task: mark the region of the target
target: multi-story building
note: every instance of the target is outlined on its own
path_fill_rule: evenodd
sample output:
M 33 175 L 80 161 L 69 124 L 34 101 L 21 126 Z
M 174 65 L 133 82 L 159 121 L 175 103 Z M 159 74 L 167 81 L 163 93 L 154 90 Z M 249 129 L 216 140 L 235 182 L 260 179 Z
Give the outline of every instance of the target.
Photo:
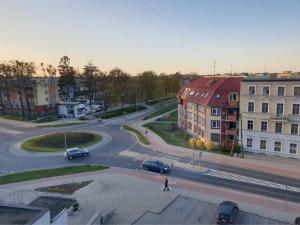
M 59 99 L 57 83 L 57 78 L 49 77 L 32 77 L 26 86 L 26 88 L 23 84 L 19 90 L 20 85 L 19 85 L 17 80 L 10 80 L 8 86 L 8 91 L 2 91 L 2 108 L 3 112 L 8 113 L 16 114 L 21 112 L 21 105 L 22 103 L 26 113 L 28 110 L 28 105 L 31 105 L 31 114 L 38 116 L 48 113 L 57 111 L 57 104 L 59 103 Z
M 300 158 L 300 134 L 299 130 L 300 124 L 300 78 L 266 78 L 250 77 L 242 80 L 241 85 L 241 102 L 240 107 L 242 118 L 242 141 L 245 150 L 253 152 L 278 155 L 289 156 Z
M 239 100 L 240 84 L 241 78 L 234 78 L 224 77 L 220 78 L 206 77 L 202 77 L 195 80 L 181 89 L 178 96 L 179 101 L 178 108 L 178 126 L 182 128 L 195 137 L 200 138 L 205 142 L 211 142 L 218 146 L 227 147 L 231 147 L 238 139 Z

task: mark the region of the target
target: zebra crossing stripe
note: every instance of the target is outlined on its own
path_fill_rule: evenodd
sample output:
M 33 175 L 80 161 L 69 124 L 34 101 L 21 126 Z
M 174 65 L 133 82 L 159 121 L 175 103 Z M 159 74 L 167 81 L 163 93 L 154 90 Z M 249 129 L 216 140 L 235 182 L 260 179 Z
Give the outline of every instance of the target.
M 225 179 L 233 180 L 242 182 L 254 184 L 281 189 L 285 190 L 286 189 L 296 192 L 300 192 L 300 188 L 296 187 L 288 186 L 282 184 L 271 182 L 264 180 L 244 176 L 230 173 L 222 171 L 215 170 L 213 169 L 209 169 L 208 173 L 206 173 L 206 175 L 213 176 Z

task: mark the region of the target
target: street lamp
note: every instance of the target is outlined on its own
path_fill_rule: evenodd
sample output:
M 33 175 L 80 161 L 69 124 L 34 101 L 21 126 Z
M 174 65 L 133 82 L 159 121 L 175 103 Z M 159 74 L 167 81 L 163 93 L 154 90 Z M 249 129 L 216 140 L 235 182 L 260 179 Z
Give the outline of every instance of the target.
M 172 135 L 172 144 L 173 146 L 173 141 L 174 133 L 170 134 Z
M 242 115 L 240 112 L 239 117 L 240 115 L 240 121 L 241 125 L 240 127 L 241 129 L 240 128 L 241 136 L 241 158 L 244 158 L 243 141 L 243 128 L 242 119 Z

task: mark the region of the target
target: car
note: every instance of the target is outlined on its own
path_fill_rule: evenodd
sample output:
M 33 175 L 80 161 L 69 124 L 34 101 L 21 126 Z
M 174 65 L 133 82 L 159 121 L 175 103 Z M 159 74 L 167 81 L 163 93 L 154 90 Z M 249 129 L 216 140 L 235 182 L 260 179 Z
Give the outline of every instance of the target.
M 77 147 L 68 149 L 67 150 L 64 155 L 65 155 L 65 157 L 69 160 L 74 159 L 72 158 L 85 157 L 89 156 L 89 151 L 87 149 L 83 148 L 80 148 Z
M 239 211 L 238 205 L 236 203 L 229 201 L 222 201 L 224 202 L 220 203 L 218 210 L 216 221 L 219 224 L 230 224 L 234 222 L 235 221 Z
M 162 162 L 158 160 L 145 160 L 142 164 L 142 169 L 149 171 L 157 172 L 161 173 L 165 173 L 169 172 L 170 168 L 169 165 L 165 164 Z
M 295 220 L 294 224 L 296 225 L 300 225 L 300 217 L 296 217 Z

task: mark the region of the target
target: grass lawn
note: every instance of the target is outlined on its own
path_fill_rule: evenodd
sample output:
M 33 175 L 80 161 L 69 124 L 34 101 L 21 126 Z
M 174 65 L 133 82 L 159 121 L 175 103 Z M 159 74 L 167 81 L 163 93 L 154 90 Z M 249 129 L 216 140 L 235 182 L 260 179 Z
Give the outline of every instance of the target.
M 149 145 L 150 144 L 147 138 L 139 131 L 133 128 L 126 125 L 123 126 L 125 130 L 127 130 L 136 134 L 140 142 L 141 142 L 146 145 Z
M 79 166 L 73 166 L 57 168 L 53 169 L 39 170 L 35 170 L 17 173 L 13 174 L 5 175 L 0 177 L 0 185 L 19 182 L 38 179 L 50 177 L 61 176 L 71 174 L 79 173 L 88 172 L 106 169 L 107 167 L 99 165 L 81 165 Z
M 1 115 L 2 118 L 13 120 L 22 121 L 31 121 L 31 119 L 27 117 L 22 118 L 20 115 Z
M 106 119 L 115 117 L 125 115 L 139 111 L 146 109 L 146 107 L 138 105 L 139 106 L 131 106 L 116 110 L 107 112 L 105 113 L 100 114 L 95 116 L 97 118 Z
M 174 109 L 177 109 L 175 108 L 179 105 L 176 103 L 175 103 L 156 111 L 152 113 L 151 113 L 143 118 L 143 120 L 147 120 L 160 115 L 165 113 Z
M 52 133 L 54 134 L 50 134 L 30 139 L 22 143 L 21 147 L 26 150 L 30 151 L 41 152 L 56 152 L 63 151 L 65 150 L 64 145 L 64 133 Z M 86 147 L 94 144 L 100 141 L 102 137 L 100 135 L 92 133 L 82 132 L 68 132 L 66 133 L 67 139 L 67 144 L 68 148 L 73 147 Z
M 163 122 L 173 122 L 177 123 L 178 119 L 178 111 L 174 111 L 176 112 L 173 112 L 170 114 L 164 116 L 156 120 Z
M 175 101 L 176 97 L 177 96 L 171 96 L 169 97 L 156 99 L 147 101 L 146 104 L 147 105 L 153 105 L 167 101 L 174 99 Z
M 85 124 L 85 122 L 74 122 L 72 123 L 63 123 L 48 125 L 40 125 L 37 127 L 44 128 L 59 127 L 71 126 L 76 125 Z

